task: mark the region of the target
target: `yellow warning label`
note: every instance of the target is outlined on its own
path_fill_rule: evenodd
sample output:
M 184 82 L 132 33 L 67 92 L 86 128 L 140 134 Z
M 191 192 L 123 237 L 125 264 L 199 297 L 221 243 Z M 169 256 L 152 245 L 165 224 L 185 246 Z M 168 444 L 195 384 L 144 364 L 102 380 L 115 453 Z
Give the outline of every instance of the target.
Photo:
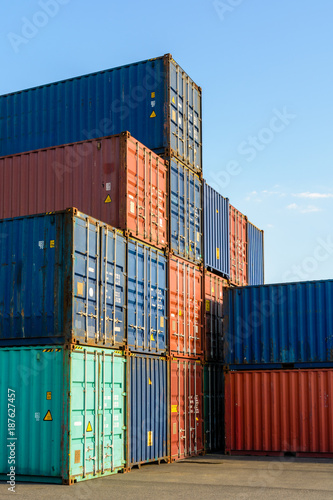
M 206 312 L 210 312 L 210 300 L 206 300 Z
M 160 327 L 163 328 L 164 326 L 164 318 L 162 315 L 160 318 Z
M 153 111 L 150 116 L 150 118 L 155 118 L 156 116 L 156 115 L 155 111 Z
M 153 435 L 152 431 L 148 431 L 147 440 L 147 445 L 148 447 L 152 446 L 153 442 Z
M 176 98 L 172 97 L 172 103 L 176 104 L 175 103 L 175 99 Z
M 81 346 L 75 345 L 74 349 L 75 347 L 75 350 L 83 350 L 83 347 Z
M 178 413 L 178 405 L 171 405 L 171 412 L 174 413 Z
M 172 121 L 176 122 L 176 114 L 175 110 L 172 110 Z
M 53 421 L 53 420 L 50 410 L 48 410 L 43 420 L 46 421 Z
M 87 427 L 86 432 L 91 432 L 92 431 L 92 427 L 90 422 L 89 420 Z
M 54 248 L 55 246 L 55 240 L 50 240 L 50 248 Z
M 77 294 L 80 295 L 84 295 L 84 283 L 80 282 L 78 282 L 77 285 Z
M 151 92 L 151 98 L 155 98 L 155 92 Z
M 179 316 L 183 315 L 182 314 L 182 311 L 180 309 L 179 311 Z
M 151 341 L 155 341 L 153 334 L 151 334 L 150 339 Z
M 47 400 L 51 400 L 52 398 L 52 393 L 51 392 L 47 392 L 46 394 L 46 398 Z
M 152 385 L 151 379 L 149 377 L 149 385 Z
M 219 261 L 220 253 L 220 249 L 218 248 L 216 248 L 216 257 Z
M 111 198 L 109 194 L 107 197 L 108 198 L 106 198 L 104 203 L 111 203 Z
M 217 209 L 216 210 L 217 215 L 219 213 Z
M 214 294 L 214 288 L 212 286 L 212 294 Z

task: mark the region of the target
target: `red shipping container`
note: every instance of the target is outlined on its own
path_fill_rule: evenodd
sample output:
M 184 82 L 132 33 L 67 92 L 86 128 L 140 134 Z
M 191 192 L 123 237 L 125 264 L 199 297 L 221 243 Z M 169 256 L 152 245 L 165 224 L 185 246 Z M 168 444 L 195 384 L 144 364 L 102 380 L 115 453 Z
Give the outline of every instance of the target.
M 226 452 L 236 454 L 257 454 L 278 455 L 290 452 L 298 455 L 333 456 L 333 369 L 322 369 L 320 370 L 286 370 L 229 372 L 225 374 L 225 422 Z
M 204 273 L 204 296 L 205 300 L 204 315 L 204 342 L 205 348 L 204 350 L 205 360 L 210 361 L 223 361 L 223 334 L 222 330 L 223 310 L 223 290 L 230 285 L 228 285 L 228 281 L 219 276 L 205 270 Z
M 162 159 L 133 138 L 126 132 L 118 135 L 29 152 L 0 158 L 0 219 L 63 210 L 71 206 L 95 218 L 122 230 L 129 231 L 130 235 L 160 248 L 165 248 L 167 244 L 167 167 Z
M 202 286 L 203 272 L 201 267 L 177 257 L 171 255 L 169 261 L 169 293 L 170 329 L 170 354 L 185 357 L 199 357 L 203 355 L 203 337 L 202 314 Z
M 171 460 L 178 460 L 183 458 L 200 454 L 204 450 L 203 435 L 203 366 L 200 360 L 191 360 L 187 359 L 173 358 L 171 362 Z
M 229 205 L 230 241 L 230 280 L 233 285 L 243 286 L 247 285 L 247 217 L 237 210 L 233 206 Z

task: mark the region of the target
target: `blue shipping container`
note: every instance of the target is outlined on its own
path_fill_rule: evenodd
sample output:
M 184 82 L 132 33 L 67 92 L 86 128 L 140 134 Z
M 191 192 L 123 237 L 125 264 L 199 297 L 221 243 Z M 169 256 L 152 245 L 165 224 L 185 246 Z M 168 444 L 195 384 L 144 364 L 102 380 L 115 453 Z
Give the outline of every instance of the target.
M 171 250 L 178 256 L 192 261 L 196 263 L 202 263 L 202 182 L 198 176 L 190 170 L 183 164 L 173 157 L 170 161 L 170 241 Z
M 158 461 L 162 460 L 169 461 L 170 455 L 168 433 L 169 428 L 168 415 L 168 396 L 169 362 L 164 358 L 153 356 L 131 354 L 129 361 L 129 381 L 128 394 L 130 421 L 128 432 L 129 439 L 128 448 L 129 455 L 128 462 L 130 466 L 137 465 L 147 462 Z
M 0 288 L 2 292 L 0 296 L 0 346 L 23 345 L 34 345 L 52 343 L 80 343 L 112 347 L 118 347 L 124 343 L 124 335 L 126 276 L 126 241 L 121 232 L 79 212 L 75 208 L 61 212 L 0 220 Z
M 229 230 L 229 199 L 225 198 L 212 188 L 204 181 L 203 199 L 204 221 L 204 261 L 205 267 L 220 273 L 226 278 L 230 278 L 230 253 Z
M 248 222 L 247 224 L 248 254 L 247 263 L 248 261 L 248 285 L 260 285 L 264 284 L 264 232 L 256 227 L 252 223 Z
M 224 318 L 223 322 L 224 336 L 224 363 L 230 365 L 247 365 L 283 363 L 322 363 L 333 362 L 333 280 L 303 282 L 225 289 L 224 294 Z
M 161 57 L 45 85 L 6 95 L 0 96 L 0 156 L 76 142 L 128 131 L 138 140 L 157 153 L 163 155 L 167 149 L 169 156 L 176 156 L 196 171 L 202 171 L 201 94 L 201 90 L 172 58 L 170 54 Z
M 129 238 L 128 243 L 128 309 L 127 330 L 128 336 L 127 343 L 130 350 L 137 352 L 142 352 L 158 354 L 165 354 L 168 345 L 167 338 L 167 260 L 164 254 L 160 251 L 150 246 L 133 239 Z

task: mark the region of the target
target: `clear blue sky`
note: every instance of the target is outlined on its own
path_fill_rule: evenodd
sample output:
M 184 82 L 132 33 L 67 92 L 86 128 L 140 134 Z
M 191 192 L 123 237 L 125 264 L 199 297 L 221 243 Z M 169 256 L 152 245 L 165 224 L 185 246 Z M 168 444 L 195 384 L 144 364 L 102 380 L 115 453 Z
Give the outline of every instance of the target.
M 1 67 L 0 94 L 169 53 L 203 89 L 203 146 L 205 178 L 258 226 L 265 230 L 265 260 L 266 282 L 333 278 L 333 230 L 332 223 L 333 187 L 333 67 L 332 60 L 333 38 L 333 2 L 329 0 L 278 0 L 266 2 L 262 0 L 203 0 L 156 2 L 146 0 L 125 2 L 76 0 L 19 0 L 2 5 L 0 20 L 1 46 L 0 53 Z M 40 24 L 39 28 L 27 27 L 27 20 Z M 39 15 L 43 3 L 50 14 Z

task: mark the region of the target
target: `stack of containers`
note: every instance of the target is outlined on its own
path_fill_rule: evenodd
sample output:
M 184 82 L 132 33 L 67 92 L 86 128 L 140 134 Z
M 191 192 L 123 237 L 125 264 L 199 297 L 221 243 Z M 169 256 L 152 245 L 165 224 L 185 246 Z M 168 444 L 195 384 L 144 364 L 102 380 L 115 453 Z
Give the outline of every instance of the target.
M 280 455 L 289 454 L 300 456 L 333 457 L 333 309 L 332 304 L 333 280 L 291 283 L 227 289 L 224 296 L 225 398 L 225 448 L 227 453 L 257 455 Z

